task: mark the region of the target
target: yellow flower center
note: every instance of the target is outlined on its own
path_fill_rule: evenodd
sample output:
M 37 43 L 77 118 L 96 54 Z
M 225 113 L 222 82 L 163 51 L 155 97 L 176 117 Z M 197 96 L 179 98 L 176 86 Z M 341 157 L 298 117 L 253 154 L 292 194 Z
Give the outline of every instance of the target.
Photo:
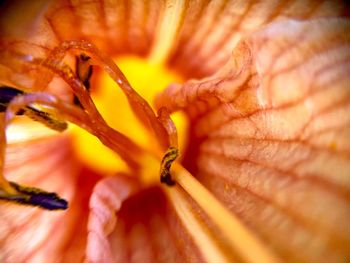
M 108 125 L 126 135 L 142 147 L 156 154 L 160 151 L 157 140 L 152 133 L 147 130 L 137 119 L 132 112 L 125 96 L 114 81 L 106 73 L 96 74 L 94 73 L 96 77 L 92 82 L 91 95 L 97 108 L 108 124 Z M 182 81 L 180 76 L 168 69 L 163 65 L 150 63 L 148 60 L 132 56 L 125 56 L 114 59 L 133 87 L 151 106 L 157 93 L 161 92 L 165 87 L 171 83 L 178 83 Z M 127 166 L 120 157 L 111 150 L 102 144 L 97 138 L 75 125 L 71 125 L 70 131 L 73 136 L 74 148 L 78 157 L 91 168 L 104 174 L 110 174 L 119 171 L 127 171 Z M 185 131 L 187 126 L 187 122 L 183 113 L 176 113 L 171 116 L 179 132 L 179 145 L 180 151 L 184 149 L 185 145 Z M 159 174 L 149 174 L 149 178 L 143 178 L 148 181 L 159 180 Z M 150 162 L 149 158 L 144 162 Z M 156 166 L 159 167 L 159 161 Z

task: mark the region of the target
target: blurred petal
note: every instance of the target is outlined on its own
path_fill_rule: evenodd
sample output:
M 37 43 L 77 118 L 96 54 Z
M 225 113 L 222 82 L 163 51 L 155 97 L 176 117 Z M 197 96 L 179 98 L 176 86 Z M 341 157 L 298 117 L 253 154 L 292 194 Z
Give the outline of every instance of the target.
M 272 24 L 242 40 L 234 51 L 232 59 L 220 72 L 208 79 L 189 82 L 183 85 L 172 85 L 158 99 L 158 106 L 167 105 L 171 111 L 182 109 L 187 111 L 192 120 L 192 139 L 186 159 L 201 182 L 214 192 L 223 202 L 280 255 L 291 260 L 300 260 L 320 262 L 342 261 L 349 257 L 350 229 L 348 222 L 350 215 L 350 157 L 350 121 L 350 81 L 348 73 L 350 69 L 350 21 L 339 19 L 320 19 L 308 22 L 288 21 Z M 192 164 L 192 159 L 197 159 L 196 165 Z
M 172 262 L 193 261 L 198 262 L 201 258 L 200 254 L 193 242 L 192 238 L 175 212 L 173 207 L 167 201 L 166 197 L 159 187 L 155 187 L 135 192 L 137 185 L 132 179 L 118 174 L 117 176 L 104 179 L 97 184 L 91 197 L 90 202 L 89 233 L 88 239 L 87 256 L 86 260 L 89 262 L 152 262 L 156 259 L 160 262 Z
M 259 29 L 268 24 L 278 21 L 291 19 L 298 20 L 309 20 L 320 17 L 330 17 L 346 15 L 347 6 L 345 1 L 305 1 L 301 0 L 287 1 L 251 1 L 241 0 L 227 1 L 220 0 L 216 1 L 189 1 L 187 7 L 182 26 L 179 30 L 178 36 L 176 44 L 177 48 L 170 58 L 170 64 L 180 71 L 188 78 L 199 78 L 213 74 L 229 60 L 233 49 L 242 38 Z
M 112 251 L 110 245 L 107 240 L 107 236 L 112 232 L 116 224 L 116 217 L 115 213 L 119 211 L 123 202 L 133 194 L 136 189 L 136 185 L 131 178 L 128 178 L 122 175 L 116 175 L 116 176 L 104 179 L 97 184 L 90 199 L 90 214 L 88 226 L 88 233 L 87 260 L 93 262 L 113 262 L 112 257 Z
M 79 233 L 80 228 L 84 229 L 84 220 L 80 221 L 79 218 L 84 218 L 86 204 L 92 182 L 87 171 L 83 182 L 78 176 L 82 172 L 75 159 L 70 153 L 70 144 L 67 136 L 56 136 L 43 139 L 11 144 L 7 149 L 5 172 L 7 179 L 18 182 L 22 184 L 40 187 L 58 193 L 70 202 L 69 210 L 65 212 L 49 212 L 36 208 L 15 205 L 1 202 L 0 211 L 1 215 L 0 222 L 0 262 L 41 262 L 53 259 L 57 260 L 64 258 L 67 248 L 72 247 L 70 252 L 82 257 L 85 243 L 80 241 L 86 239 L 83 234 L 71 244 L 73 238 L 72 233 Z

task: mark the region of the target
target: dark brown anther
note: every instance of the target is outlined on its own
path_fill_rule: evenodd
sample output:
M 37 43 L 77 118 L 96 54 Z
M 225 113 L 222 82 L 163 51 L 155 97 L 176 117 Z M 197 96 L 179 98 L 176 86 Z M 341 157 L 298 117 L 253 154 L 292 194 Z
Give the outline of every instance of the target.
M 80 54 L 82 55 L 76 56 L 76 71 L 77 77 L 81 80 L 85 87 L 89 92 L 90 89 L 90 79 L 92 75 L 93 71 L 93 68 L 91 64 L 89 63 L 90 57 L 84 54 Z M 78 96 L 74 96 L 74 104 L 82 108 L 82 106 L 80 102 L 77 97 Z
M 160 174 L 160 179 L 161 183 L 164 183 L 168 185 L 168 186 L 172 186 L 176 184 L 176 182 L 172 179 L 170 171 L 171 165 L 179 155 L 179 151 L 177 148 L 173 147 L 169 147 L 162 159 L 161 163 Z

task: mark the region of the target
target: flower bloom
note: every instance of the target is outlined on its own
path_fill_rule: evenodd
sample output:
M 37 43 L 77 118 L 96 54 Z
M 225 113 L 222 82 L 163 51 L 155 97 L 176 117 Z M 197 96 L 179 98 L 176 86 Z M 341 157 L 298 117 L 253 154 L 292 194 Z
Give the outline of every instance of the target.
M 57 194 L 69 201 L 69 210 L 54 212 L 0 201 L 0 262 L 128 262 L 181 261 L 230 262 L 239 260 L 250 262 L 302 261 L 319 262 L 346 262 L 350 256 L 350 204 L 350 98 L 350 25 L 346 3 L 339 1 L 200 1 L 151 1 L 69 1 L 5 4 L 2 10 L 0 44 L 0 84 L 24 91 L 27 95 L 15 97 L 1 116 L 1 145 L 2 149 L 0 195 L 9 195 L 7 181 L 38 187 Z M 152 64 L 170 68 L 180 75 L 181 82 L 163 87 L 162 92 L 153 98 L 153 108 L 134 91 L 112 59 L 126 54 L 134 54 Z M 66 121 L 78 125 L 101 140 L 103 144 L 120 155 L 125 167 L 106 172 L 95 162 L 101 157 L 95 148 L 87 147 L 88 155 L 83 153 L 84 144 L 76 143 L 83 135 L 72 128 L 58 134 L 14 114 L 28 106 L 38 106 L 51 117 L 43 122 L 50 126 Z M 146 140 L 139 140 L 130 136 L 141 132 L 127 131 L 134 124 L 123 121 L 116 101 L 113 110 L 101 115 L 108 107 L 102 99 L 97 109 L 91 98 L 105 91 L 104 73 L 110 76 L 125 94 L 133 111 L 145 128 Z M 158 178 L 164 169 L 169 149 L 179 148 L 181 157 L 172 164 L 170 174 L 176 186 L 160 185 Z M 175 128 L 168 114 L 184 112 L 188 119 L 188 130 Z M 177 145 L 177 134 L 187 139 L 187 146 Z M 105 120 L 111 116 L 118 123 L 115 127 Z M 124 134 L 119 133 L 123 125 L 127 127 Z

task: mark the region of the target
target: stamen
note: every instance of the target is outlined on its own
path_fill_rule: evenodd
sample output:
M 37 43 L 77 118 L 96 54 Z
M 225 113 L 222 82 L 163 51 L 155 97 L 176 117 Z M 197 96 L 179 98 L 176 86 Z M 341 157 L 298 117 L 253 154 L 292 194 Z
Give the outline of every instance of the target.
M 84 124 L 89 127 L 88 131 L 100 139 L 102 143 L 113 150 L 124 160 L 128 163 L 130 167 L 135 169 L 139 166 L 137 160 L 138 155 L 142 152 L 141 148 L 126 136 L 108 126 L 96 108 L 88 92 L 79 78 L 77 78 L 69 66 L 60 61 L 49 59 L 41 63 L 43 65 L 60 76 L 69 84 L 78 98 L 88 115 L 88 119 Z
M 138 160 L 142 155 L 149 155 L 124 135 L 109 127 L 95 106 L 89 94 L 90 80 L 92 73 L 92 66 L 90 57 L 106 70 L 113 80 L 117 82 L 127 97 L 132 108 L 141 121 L 154 130 L 161 145 L 169 147 L 165 155 L 162 160 L 160 169 L 161 181 L 169 185 L 175 184 L 170 175 L 170 168 L 172 163 L 178 156 L 176 127 L 170 118 L 168 111 L 164 108 L 159 110 L 158 118 L 149 105 L 131 86 L 116 64 L 109 58 L 98 51 L 92 44 L 85 41 L 69 41 L 54 49 L 46 60 L 39 62 L 35 59 L 33 62 L 48 69 L 52 72 L 58 75 L 69 84 L 79 101 L 80 107 L 65 103 L 50 95 L 41 93 L 33 94 L 25 94 L 12 100 L 6 112 L 6 126 L 19 110 L 25 107 L 24 113 L 36 120 L 39 120 L 48 126 L 55 129 L 60 130 L 64 128 L 59 121 L 56 121 L 32 106 L 28 106 L 28 104 L 37 103 L 51 107 L 56 110 L 58 110 L 57 114 L 62 118 L 74 123 L 80 126 L 92 134 L 99 138 L 101 142 L 114 151 L 134 169 L 139 169 L 140 167 Z M 76 74 L 63 61 L 64 56 L 69 49 L 73 49 L 85 52 L 90 56 L 84 54 L 77 57 Z
M 41 93 L 34 93 L 18 96 L 13 99 L 8 107 L 6 114 L 6 126 L 13 119 L 15 112 L 29 104 L 34 103 L 38 103 L 58 110 L 57 115 L 62 118 L 79 126 L 100 139 L 105 145 L 119 154 L 131 168 L 138 169 L 139 165 L 137 161 L 137 152 L 133 152 L 134 148 L 127 148 L 128 145 L 124 146 L 125 141 L 119 141 L 120 138 L 126 138 L 127 142 L 131 140 L 111 128 L 104 122 L 97 125 L 93 118 L 85 111 L 80 108 L 68 103 L 64 102 L 49 94 Z
M 172 174 L 175 180 L 197 203 L 203 210 L 220 229 L 222 233 L 228 241 L 231 246 L 241 257 L 246 262 L 266 263 L 275 262 L 279 262 L 279 260 L 260 242 L 258 238 L 241 223 L 239 219 L 226 209 L 221 203 L 182 166 L 178 164 L 174 164 L 174 171 Z
M 27 106 L 15 113 L 18 115 L 22 115 L 23 114 L 35 121 L 41 122 L 41 123 L 50 128 L 59 132 L 64 131 L 67 127 L 67 123 L 56 119 L 52 115 L 47 112 L 37 109 L 32 106 Z M 23 91 L 10 87 L 6 86 L 2 86 L 0 89 L 0 112 L 4 112 L 7 108 L 12 99 L 17 96 L 25 94 Z
M 6 141 L 5 130 L 18 111 L 22 108 L 25 108 L 28 104 L 37 103 L 57 109 L 59 109 L 58 115 L 65 118 L 74 123 L 81 126 L 92 133 L 96 135 L 96 128 L 89 115 L 81 109 L 72 105 L 59 100 L 50 94 L 40 93 L 33 94 L 26 94 L 14 97 L 9 104 L 7 108 L 5 118 L 1 123 L 6 125 L 1 127 L 1 135 L 2 139 L 1 150 L 1 171 L 3 170 L 3 163 L 5 152 Z M 2 172 L 0 173 L 0 199 L 3 200 L 29 205 L 38 206 L 42 208 L 51 210 L 60 209 L 67 209 L 67 202 L 59 197 L 54 193 L 50 193 L 39 189 L 21 186 L 15 183 L 9 182 L 5 179 Z M 113 149 L 116 147 L 112 143 L 107 146 Z M 107 128 L 102 130 L 108 130 L 108 126 Z M 132 162 L 134 160 L 126 160 Z M 103 132 L 98 134 L 100 135 L 104 133 Z
M 90 114 L 94 121 L 104 123 L 104 121 L 102 117 L 99 113 L 94 104 L 90 96 L 82 82 L 74 73 L 71 68 L 60 60 L 51 59 L 47 59 L 39 63 L 43 66 L 55 73 L 59 76 L 70 85 L 74 93 L 78 98 L 84 109 Z
M 61 61 L 68 50 L 73 49 L 82 52 L 88 53 L 91 58 L 104 69 L 119 86 L 127 97 L 130 105 L 135 114 L 145 126 L 153 130 L 163 148 L 166 149 L 170 146 L 169 137 L 166 130 L 161 123 L 160 123 L 152 109 L 145 99 L 144 99 L 133 89 L 128 81 L 117 65 L 106 55 L 101 52 L 92 44 L 86 41 L 65 41 L 60 46 L 55 48 L 47 59 L 41 64 L 58 74 L 67 81 L 67 83 L 71 85 L 75 93 L 78 97 L 84 108 L 96 108 L 90 104 L 92 100 L 79 94 L 83 89 L 83 85 L 78 83 L 72 71 L 67 70 L 67 67 L 63 67 Z M 98 120 L 102 117 L 97 116 Z
M 169 115 L 165 109 L 162 109 L 157 117 L 149 105 L 132 87 L 124 75 L 113 61 L 107 56 L 103 54 L 93 45 L 86 41 L 67 41 L 62 43 L 59 47 L 55 48 L 47 59 L 42 62 L 42 65 L 59 75 L 70 85 L 85 109 L 91 114 L 96 117 L 95 121 L 100 125 L 114 132 L 114 130 L 107 125 L 97 110 L 92 100 L 80 79 L 89 79 L 88 64 L 85 63 L 90 59 L 85 55 L 80 59 L 79 63 L 85 66 L 77 69 L 79 77 L 75 77 L 71 69 L 61 61 L 68 50 L 73 49 L 88 53 L 110 76 L 121 88 L 124 93 L 127 97 L 131 107 L 142 122 L 148 127 L 150 126 L 154 131 L 159 141 L 162 146 L 170 147 L 177 146 L 177 134 L 175 125 L 172 122 Z M 122 158 L 126 158 L 129 154 L 125 154 L 125 150 L 127 153 L 132 146 L 134 151 L 140 150 L 129 139 L 116 131 L 117 138 L 111 141 L 110 136 L 103 136 L 102 132 L 97 136 L 105 145 L 113 143 L 117 144 L 117 152 Z M 171 154 L 171 159 L 162 162 L 161 169 L 161 179 L 169 185 L 173 184 L 171 179 L 169 170 L 172 162 L 178 155 Z M 120 141 L 125 141 L 124 146 Z M 125 147 L 128 143 L 131 147 Z
M 0 95 L 16 95 L 14 96 L 0 96 L 2 101 L 3 102 L 7 102 L 2 104 L 6 111 L 5 120 L 3 112 L 1 115 L 0 140 L 1 153 L 0 151 L 0 200 L 22 204 L 36 206 L 50 210 L 58 210 L 67 209 L 68 205 L 67 201 L 59 197 L 57 194 L 45 191 L 37 188 L 25 187 L 13 182 L 8 182 L 3 175 L 4 162 L 6 142 L 6 136 L 5 131 L 10 121 L 23 106 L 24 108 L 24 114 L 30 113 L 32 117 L 48 126 L 57 130 L 62 130 L 63 126 L 57 126 L 57 123 L 67 125 L 63 122 L 54 120 L 48 113 L 42 112 L 31 107 L 24 107 L 32 101 L 20 104 L 18 101 L 25 100 L 26 97 L 30 97 L 30 94 L 18 95 L 24 93 L 13 88 L 0 89 Z M 55 101 L 48 94 L 43 101 Z M 37 99 L 32 102 L 37 102 Z

